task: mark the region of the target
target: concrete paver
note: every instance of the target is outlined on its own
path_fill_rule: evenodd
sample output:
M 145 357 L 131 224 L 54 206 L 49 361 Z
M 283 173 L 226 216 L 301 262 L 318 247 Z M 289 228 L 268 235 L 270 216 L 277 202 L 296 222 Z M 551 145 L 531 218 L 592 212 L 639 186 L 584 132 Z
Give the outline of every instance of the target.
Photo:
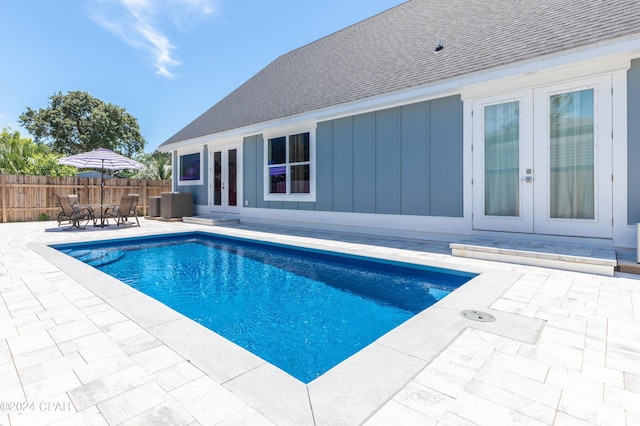
M 105 282 L 104 293 L 97 293 L 80 278 L 34 250 L 34 245 L 200 230 L 244 237 L 265 238 L 266 232 L 277 241 L 380 257 L 411 259 L 441 267 L 489 272 L 495 284 L 481 275 L 477 282 L 495 286 L 495 296 L 488 286 L 487 305 L 473 306 L 482 295 L 473 289 L 466 289 L 468 306 L 494 312 L 499 320 L 492 324 L 477 324 L 458 319 L 459 301 L 451 300 L 432 312 L 435 321 L 444 333 L 448 324 L 464 325 L 448 339 L 436 353 L 406 343 L 407 353 L 397 353 L 396 360 L 406 359 L 408 368 L 393 369 L 407 375 L 420 362 L 424 365 L 369 415 L 347 424 L 468 425 L 522 424 L 541 425 L 629 425 L 640 421 L 640 280 L 625 274 L 609 277 L 449 256 L 447 244 L 243 225 L 215 228 L 192 224 L 143 221 L 141 228 L 64 231 L 50 222 L 1 224 L 0 264 L 0 425 L 79 424 L 287 424 L 300 419 L 328 425 L 323 407 L 339 406 L 340 393 L 321 382 L 298 386 L 330 399 L 306 406 L 312 417 L 305 417 L 304 412 L 271 414 L 267 383 L 279 376 L 265 364 L 254 364 L 255 373 L 242 380 L 214 378 L 206 366 L 188 358 L 178 349 L 186 337 L 166 338 L 167 326 L 184 322 L 178 316 L 162 314 L 155 319 L 149 316 L 157 305 L 143 306 L 138 317 L 127 314 L 128 306 L 138 303 Z M 359 359 L 379 362 L 375 353 L 393 353 L 383 345 Z M 256 392 L 248 396 L 237 389 L 251 385 L 249 377 L 256 377 Z M 16 409 L 19 402 L 33 403 L 29 409 Z M 384 377 L 384 371 L 370 371 L 373 376 Z M 393 338 L 381 339 L 383 344 L 393 344 Z M 353 385 L 353 392 L 363 390 Z

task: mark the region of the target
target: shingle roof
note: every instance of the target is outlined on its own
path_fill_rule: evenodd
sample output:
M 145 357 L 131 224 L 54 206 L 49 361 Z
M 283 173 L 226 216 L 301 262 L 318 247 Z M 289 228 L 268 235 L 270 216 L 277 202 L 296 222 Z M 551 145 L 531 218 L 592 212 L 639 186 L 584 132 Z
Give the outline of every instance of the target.
M 190 139 L 401 90 L 562 51 L 640 33 L 640 0 L 412 0 L 281 56 L 161 145 Z M 444 51 L 433 54 L 438 38 L 443 39 Z

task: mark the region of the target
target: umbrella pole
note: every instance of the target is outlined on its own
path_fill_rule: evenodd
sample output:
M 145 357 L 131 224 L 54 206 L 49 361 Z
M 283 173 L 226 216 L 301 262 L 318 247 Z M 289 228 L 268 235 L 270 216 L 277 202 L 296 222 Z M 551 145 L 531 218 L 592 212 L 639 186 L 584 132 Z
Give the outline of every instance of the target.
M 100 203 L 101 223 L 101 227 L 104 227 L 104 210 L 103 212 L 104 206 L 104 160 L 102 160 L 101 177 L 101 196 Z

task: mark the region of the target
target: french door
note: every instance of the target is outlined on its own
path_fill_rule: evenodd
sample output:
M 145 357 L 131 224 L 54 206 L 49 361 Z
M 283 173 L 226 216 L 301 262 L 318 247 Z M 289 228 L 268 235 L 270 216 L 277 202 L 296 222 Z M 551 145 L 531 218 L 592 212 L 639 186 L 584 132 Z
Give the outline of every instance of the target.
M 474 101 L 473 134 L 473 204 L 474 208 L 473 223 L 475 229 L 533 233 L 533 124 L 531 119 L 533 112 L 533 100 L 530 92 L 518 92 L 503 96 L 497 96 Z
M 611 100 L 611 77 L 601 77 L 521 91 L 503 95 L 473 100 L 473 229 L 499 231 L 607 238 L 612 236 L 612 213 Z
M 210 150 L 210 162 L 211 166 L 210 171 L 212 177 L 210 203 L 212 212 L 217 212 L 238 213 L 240 205 L 239 197 L 240 155 L 240 145 L 228 145 L 223 147 L 217 147 Z

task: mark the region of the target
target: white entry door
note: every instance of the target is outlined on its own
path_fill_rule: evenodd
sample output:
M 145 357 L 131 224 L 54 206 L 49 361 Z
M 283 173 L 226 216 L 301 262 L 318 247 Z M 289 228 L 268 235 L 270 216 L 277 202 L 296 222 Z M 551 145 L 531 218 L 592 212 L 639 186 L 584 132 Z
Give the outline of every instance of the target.
M 211 211 L 216 212 L 238 213 L 240 207 L 239 203 L 240 191 L 240 173 L 241 169 L 240 156 L 240 145 L 229 145 L 222 147 L 217 147 L 210 150 L 210 171 L 211 177 L 210 192 L 211 190 L 210 199 Z
M 612 229 L 611 78 L 604 76 L 596 78 L 527 90 L 502 96 L 474 100 L 473 105 L 473 165 L 474 169 L 473 202 L 473 229 L 558 235 L 611 238 Z
M 532 121 L 533 109 L 533 101 L 530 90 L 477 100 L 473 102 L 473 166 L 474 171 L 473 184 L 473 223 L 474 229 L 529 233 L 533 233 L 533 125 Z

